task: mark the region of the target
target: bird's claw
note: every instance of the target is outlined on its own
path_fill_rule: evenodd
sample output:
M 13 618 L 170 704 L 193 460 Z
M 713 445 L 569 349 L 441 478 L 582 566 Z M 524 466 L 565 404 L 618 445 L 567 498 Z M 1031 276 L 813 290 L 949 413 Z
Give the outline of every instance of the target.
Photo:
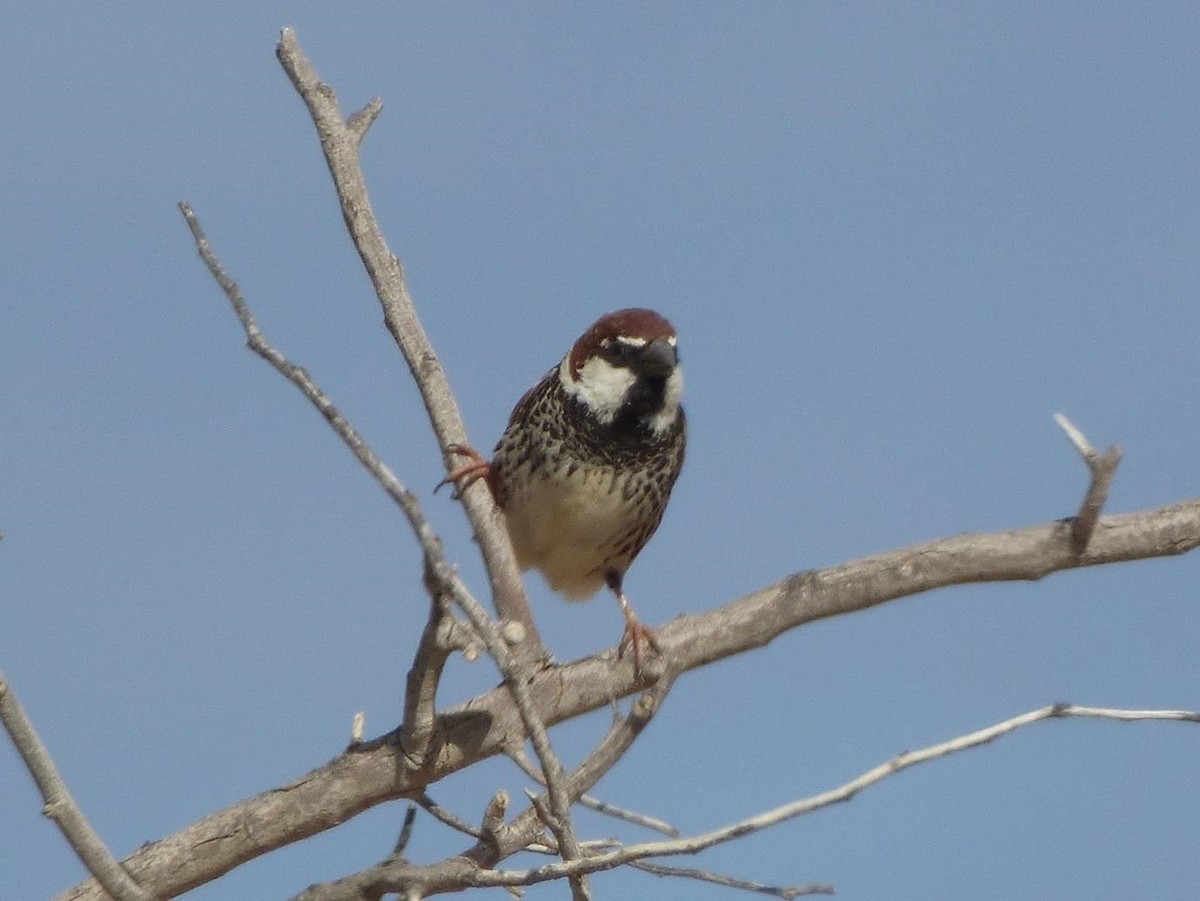
M 655 631 L 645 625 L 635 617 L 631 617 L 626 620 L 625 629 L 618 647 L 618 656 L 624 658 L 627 647 L 632 650 L 635 677 L 640 678 L 642 674 L 642 660 L 641 645 L 643 641 L 657 653 L 661 655 L 662 649 L 657 639 Z
M 468 461 L 454 469 L 433 488 L 435 493 L 442 487 L 448 484 L 452 484 L 457 488 L 453 497 L 457 499 L 461 498 L 464 491 L 479 478 L 488 478 L 491 472 L 492 464 L 470 445 L 458 444 L 449 444 L 446 449 L 452 455 L 468 457 Z

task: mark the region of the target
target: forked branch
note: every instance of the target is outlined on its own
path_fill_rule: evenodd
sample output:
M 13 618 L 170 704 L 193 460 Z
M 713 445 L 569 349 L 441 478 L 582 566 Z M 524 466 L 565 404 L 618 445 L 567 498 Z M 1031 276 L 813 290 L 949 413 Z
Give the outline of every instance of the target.
M 1084 553 L 1092 536 L 1109 493 L 1116 470 L 1122 458 L 1121 448 L 1112 444 L 1103 454 L 1097 451 L 1078 428 L 1064 414 L 1056 413 L 1054 419 L 1070 440 L 1089 468 L 1091 476 L 1088 490 L 1078 512 L 1071 522 L 1071 542 L 1073 551 L 1080 556 Z
M 506 825 L 497 824 L 503 810 L 491 812 L 500 802 L 494 799 L 475 844 L 460 854 L 434 864 L 415 867 L 403 861 L 390 860 L 334 882 L 313 886 L 296 897 L 295 901 L 361 901 L 381 898 L 389 894 L 427 896 L 487 885 L 521 885 L 517 882 L 492 882 L 495 864 L 530 846 L 538 837 L 542 825 L 541 818 L 532 806 Z M 568 801 L 573 801 L 588 790 L 618 762 L 660 709 L 676 675 L 668 670 L 654 686 L 639 697 L 627 715 L 616 721 L 587 759 L 564 780 Z M 562 874 L 561 878 L 579 877 L 594 871 L 585 865 L 593 856 L 589 848 L 568 862 L 581 867 L 577 872 Z
M 440 540 L 426 521 L 416 496 L 402 485 L 304 369 L 292 363 L 264 338 L 236 282 L 228 275 L 211 246 L 191 206 L 181 202 L 180 207 L 205 264 L 230 301 L 246 333 L 248 346 L 289 380 L 315 405 L 348 447 L 402 509 L 424 552 L 425 582 L 434 604 L 409 678 L 401 740 L 412 764 L 419 768 L 429 755 L 434 734 L 433 712 L 436 687 L 446 656 L 436 643 L 445 612 L 441 604 L 452 601 L 463 610 L 497 664 L 511 692 L 524 727 L 541 762 L 547 781 L 551 816 L 547 818 L 567 858 L 581 855 L 571 825 L 562 767 L 550 744 L 546 728 L 528 694 L 527 679 L 510 651 L 510 644 L 521 644 L 520 638 L 510 643 L 443 557 Z M 587 890 L 581 883 L 576 890 L 581 901 Z

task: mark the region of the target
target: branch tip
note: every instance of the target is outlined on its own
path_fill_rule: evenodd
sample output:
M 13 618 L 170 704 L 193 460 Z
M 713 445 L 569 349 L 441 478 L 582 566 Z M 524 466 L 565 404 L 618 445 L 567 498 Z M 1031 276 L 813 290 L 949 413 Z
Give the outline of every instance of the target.
M 1053 416 L 1055 422 L 1060 427 L 1077 450 L 1085 459 L 1095 456 L 1096 452 L 1084 434 L 1062 413 L 1056 412 Z
M 493 797 L 485 809 L 478 836 L 493 844 L 497 844 L 497 833 L 503 825 L 505 816 L 509 803 L 509 794 L 505 791 L 500 789 Z
M 362 109 L 352 114 L 347 120 L 346 124 L 357 144 L 361 144 L 367 132 L 382 112 L 383 106 L 380 97 L 375 97 Z

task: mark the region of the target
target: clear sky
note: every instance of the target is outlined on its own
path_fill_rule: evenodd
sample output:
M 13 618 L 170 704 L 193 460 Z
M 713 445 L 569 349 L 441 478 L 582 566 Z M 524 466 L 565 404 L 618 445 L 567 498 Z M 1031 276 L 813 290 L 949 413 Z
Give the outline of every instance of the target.
M 676 322 L 688 380 L 689 458 L 664 525 L 625 581 L 636 608 L 652 624 L 725 602 L 788 574 L 949 534 L 1033 525 L 1073 514 L 1086 486 L 1085 469 L 1050 417 L 1063 410 L 1097 443 L 1125 449 L 1109 510 L 1138 510 L 1197 495 L 1199 482 L 1200 13 L 1195 4 L 328 4 L 21 4 L 0 11 L 4 138 L 0 150 L 0 660 L 88 816 L 119 856 L 238 799 L 290 780 L 339 753 L 360 709 L 373 736 L 398 722 L 403 679 L 425 613 L 416 548 L 400 516 L 293 388 L 246 350 L 237 322 L 198 260 L 174 203 L 191 201 L 270 339 L 313 374 L 422 501 L 472 585 L 485 584 L 458 506 L 431 491 L 442 470 L 421 409 L 345 234 L 308 116 L 273 58 L 279 28 L 288 24 L 349 111 L 378 94 L 386 105 L 363 153 L 372 196 L 480 447 L 491 447 L 516 399 L 602 311 L 652 305 Z M 680 681 L 659 720 L 596 793 L 697 832 L 841 783 L 886 758 L 1052 702 L 1200 709 L 1200 556 L 1057 575 L 1041 583 L 958 587 L 811 627 Z M 841 806 L 707 854 L 700 864 L 767 882 L 831 881 L 847 899 L 1193 898 L 1200 880 L 1200 734 L 1193 725 L 1047 722 L 992 746 L 903 774 Z M 384 857 L 404 816 L 399 803 L 246 866 L 191 898 L 281 898 Z M 0 897 L 42 899 L 83 877 L 12 749 L 0 741 Z M 532 596 L 547 643 L 565 661 L 615 643 L 621 618 L 609 598 L 569 607 L 533 578 Z M 497 761 L 434 786 L 433 797 L 474 821 L 494 790 L 528 785 L 509 763 Z M 733 891 L 621 871 L 595 877 L 598 898 L 733 899 Z M 456 662 L 445 682 L 447 704 L 495 684 L 490 665 Z M 422 813 L 409 851 L 428 862 L 464 845 Z M 565 758 L 576 761 L 607 724 L 607 712 L 556 731 Z M 585 835 L 645 837 L 614 822 L 581 815 Z M 529 891 L 533 900 L 564 897 L 560 886 Z

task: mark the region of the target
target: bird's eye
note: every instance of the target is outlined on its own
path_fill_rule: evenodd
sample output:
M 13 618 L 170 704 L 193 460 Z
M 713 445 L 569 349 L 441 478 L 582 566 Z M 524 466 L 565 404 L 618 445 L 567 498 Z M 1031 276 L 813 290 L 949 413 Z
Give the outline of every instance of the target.
M 618 341 L 612 341 L 604 346 L 605 353 L 611 358 L 615 360 L 621 360 L 629 357 L 633 347 L 626 343 Z

